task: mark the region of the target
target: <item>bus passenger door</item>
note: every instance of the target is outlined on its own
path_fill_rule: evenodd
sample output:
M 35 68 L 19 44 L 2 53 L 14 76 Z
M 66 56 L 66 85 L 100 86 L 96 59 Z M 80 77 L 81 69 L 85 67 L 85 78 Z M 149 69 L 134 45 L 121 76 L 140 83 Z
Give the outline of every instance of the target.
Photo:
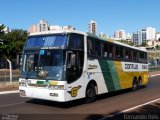
M 77 55 L 74 53 L 68 53 L 67 67 L 67 75 L 66 73 L 67 80 L 68 84 L 69 83 L 73 82 L 76 77 L 78 73 L 78 68 L 76 64 L 76 59 Z
M 67 84 L 68 82 L 67 87 L 67 92 L 69 93 L 68 95 L 70 96 L 66 97 L 70 100 L 74 100 L 73 99 L 79 98 L 81 97 L 79 93 L 81 91 L 80 88 L 82 87 L 80 79 L 82 76 L 84 56 L 84 53 L 80 51 L 69 51 L 67 57 L 67 65 L 66 74 Z

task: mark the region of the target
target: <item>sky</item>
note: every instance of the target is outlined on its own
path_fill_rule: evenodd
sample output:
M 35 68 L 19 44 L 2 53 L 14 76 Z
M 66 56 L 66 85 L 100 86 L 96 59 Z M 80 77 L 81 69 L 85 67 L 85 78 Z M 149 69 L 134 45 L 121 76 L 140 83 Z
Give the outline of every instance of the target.
M 38 23 L 40 19 L 44 19 L 46 21 L 51 25 L 59 25 L 61 26 L 66 25 L 70 25 L 74 27 L 78 30 L 87 31 L 88 27 L 88 23 L 92 20 L 97 21 L 97 29 L 98 33 L 102 32 L 108 34 L 112 36 L 115 31 L 121 29 L 125 30 L 127 33 L 131 33 L 135 32 L 140 29 L 148 27 L 155 27 L 157 31 L 160 31 L 160 0 L 0 0 L 0 23 L 5 25 L 12 29 L 22 29 L 27 30 L 30 26 Z

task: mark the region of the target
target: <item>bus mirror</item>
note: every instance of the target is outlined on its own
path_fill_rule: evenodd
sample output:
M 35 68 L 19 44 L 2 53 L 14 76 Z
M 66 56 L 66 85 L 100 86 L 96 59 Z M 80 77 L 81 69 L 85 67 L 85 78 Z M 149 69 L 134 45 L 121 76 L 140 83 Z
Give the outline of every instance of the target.
M 76 54 L 71 54 L 70 59 L 70 63 L 71 67 L 76 65 Z

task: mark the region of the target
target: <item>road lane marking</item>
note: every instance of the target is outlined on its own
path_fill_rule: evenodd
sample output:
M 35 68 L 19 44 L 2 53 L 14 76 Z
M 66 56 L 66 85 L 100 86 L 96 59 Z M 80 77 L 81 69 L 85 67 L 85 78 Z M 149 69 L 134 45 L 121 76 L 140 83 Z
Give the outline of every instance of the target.
M 151 77 L 159 76 L 160 74 L 154 74 L 156 75 L 151 75 Z
M 16 90 L 12 91 L 6 91 L 0 92 L 0 95 L 6 94 L 17 93 L 19 92 L 19 90 Z
M 126 112 L 130 111 L 134 109 L 136 109 L 143 106 L 153 103 L 160 100 L 160 98 L 153 100 L 145 103 L 143 104 L 138 105 L 134 107 L 124 110 L 121 112 Z
M 100 120 L 104 120 L 108 118 L 114 117 L 116 115 L 123 114 L 121 113 L 129 112 L 130 111 L 141 107 L 155 102 L 160 100 L 160 98 L 153 100 L 145 103 L 143 104 L 138 105 L 131 108 L 129 108 L 125 110 L 123 110 L 115 114 L 111 115 L 104 116 L 103 118 L 99 119 Z
M 14 105 L 22 104 L 26 102 L 20 102 L 18 103 L 8 104 L 4 105 L 0 105 L 0 107 L 6 107 Z

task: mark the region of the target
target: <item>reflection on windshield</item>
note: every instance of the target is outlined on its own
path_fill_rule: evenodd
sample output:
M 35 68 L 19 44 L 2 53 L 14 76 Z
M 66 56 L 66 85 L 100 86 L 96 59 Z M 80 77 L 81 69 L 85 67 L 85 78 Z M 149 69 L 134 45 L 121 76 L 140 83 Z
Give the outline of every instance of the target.
M 24 63 L 23 67 L 22 72 L 25 72 L 28 78 L 36 78 L 39 73 L 39 72 L 46 71 L 47 71 L 47 74 L 45 75 L 45 79 L 53 79 L 60 80 L 64 78 L 62 78 L 63 70 L 65 69 L 63 69 L 65 61 L 65 57 L 64 50 L 41 50 L 39 51 L 35 51 L 29 52 L 29 51 L 25 53 L 24 58 Z
M 63 58 L 63 54 L 62 50 L 57 50 L 51 51 L 47 50 L 49 51 L 41 50 L 40 53 L 41 53 L 40 56 L 40 62 L 39 63 L 40 67 L 51 66 L 62 66 L 64 63 Z
M 23 70 L 24 71 L 37 71 L 38 65 L 38 54 L 34 53 L 32 54 L 26 54 L 25 57 L 25 66 Z

